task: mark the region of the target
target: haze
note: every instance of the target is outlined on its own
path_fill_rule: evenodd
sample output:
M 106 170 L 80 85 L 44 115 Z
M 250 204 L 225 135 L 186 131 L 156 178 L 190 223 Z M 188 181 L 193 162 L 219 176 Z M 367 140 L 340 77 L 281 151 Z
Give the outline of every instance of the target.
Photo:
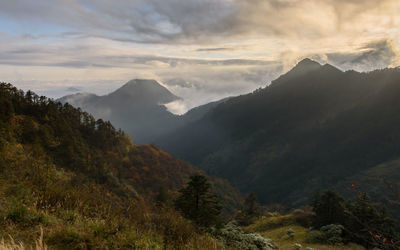
M 31 90 L 52 97 L 58 97 L 77 92 L 108 93 L 133 78 L 145 78 L 158 80 L 175 94 L 184 98 L 167 106 L 173 113 L 183 113 L 190 108 L 225 97 L 245 93 L 266 85 L 273 79 L 293 66 L 305 56 L 323 63 L 329 63 L 345 70 L 369 71 L 377 68 L 396 67 L 400 65 L 400 1 L 396 0 L 240 0 L 188 0 L 184 1 L 172 0 L 115 0 L 111 1 L 101 0 L 1 0 L 0 5 L 0 72 L 3 81 L 8 81 L 25 90 Z

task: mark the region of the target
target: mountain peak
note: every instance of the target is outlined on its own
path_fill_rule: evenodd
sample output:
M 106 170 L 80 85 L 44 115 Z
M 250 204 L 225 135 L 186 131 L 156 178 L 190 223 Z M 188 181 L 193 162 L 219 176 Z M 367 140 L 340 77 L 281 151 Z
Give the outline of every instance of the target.
M 123 85 L 122 87 L 127 86 L 142 86 L 151 85 L 155 86 L 159 85 L 161 86 L 156 80 L 150 79 L 132 79 Z
M 297 64 L 294 68 L 300 68 L 305 69 L 303 68 L 310 69 L 316 69 L 321 67 L 322 65 L 319 63 L 315 61 L 308 58 L 306 58 L 297 63 L 299 64 Z
M 319 63 L 315 61 L 308 58 L 304 59 L 297 63 L 298 64 L 285 74 L 284 74 L 277 79 L 272 82 L 272 84 L 274 84 L 278 82 L 287 81 L 288 81 L 302 77 L 311 73 L 320 72 L 326 75 L 327 73 L 332 74 L 342 72 L 340 70 L 329 64 L 326 64 L 322 65 Z
M 109 95 L 111 97 L 115 97 L 124 99 L 159 103 L 159 104 L 163 104 L 168 103 L 179 99 L 181 99 L 170 92 L 170 91 L 155 80 L 149 79 L 134 79 L 129 81 L 121 87 Z

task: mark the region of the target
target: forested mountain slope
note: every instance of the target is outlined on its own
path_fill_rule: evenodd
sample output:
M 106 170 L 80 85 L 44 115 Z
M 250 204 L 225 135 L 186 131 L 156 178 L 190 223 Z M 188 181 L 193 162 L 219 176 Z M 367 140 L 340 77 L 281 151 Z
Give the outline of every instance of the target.
M 172 200 L 191 174 L 200 173 L 197 169 L 152 145 L 136 146 L 123 131 L 114 129 L 110 122 L 95 119 L 90 115 L 67 104 L 63 105 L 45 97 L 40 97 L 29 91 L 25 93 L 9 84 L 0 83 L 0 226 L 0 238 L 6 238 L 10 234 L 25 241 L 36 239 L 41 226 L 44 230 L 45 241 L 54 248 L 68 249 L 85 248 L 148 248 L 155 247 L 159 244 L 177 244 L 181 246 L 193 247 L 197 244 L 216 244 L 211 240 L 199 233 L 191 225 L 173 210 L 155 211 L 156 197 L 162 191 Z M 214 188 L 221 198 L 225 207 L 229 209 L 238 204 L 241 195 L 225 181 L 213 177 Z M 164 234 L 167 226 L 170 234 L 180 234 L 184 230 L 187 238 L 172 242 L 164 242 L 170 236 Z
M 102 96 L 98 96 L 91 94 L 77 94 L 63 97 L 58 100 L 64 103 L 68 103 L 76 107 L 80 107 L 85 111 L 90 113 L 97 119 L 101 119 L 111 121 L 116 128 L 121 128 L 129 134 L 133 136 L 134 142 L 140 144 L 153 142 L 156 137 L 176 127 L 176 117 L 166 109 L 165 104 L 179 99 L 156 81 L 152 80 L 146 80 L 136 79 L 128 82 L 120 88 L 110 94 Z
M 200 106 L 193 109 L 182 115 L 174 115 L 163 105 L 180 99 L 155 80 L 134 79 L 128 82 L 115 91 L 107 95 L 99 96 L 89 93 L 80 93 L 63 97 L 57 100 L 63 103 L 68 103 L 74 106 L 92 114 L 97 119 L 101 119 L 109 121 L 118 128 L 120 128 L 132 136 L 135 143 L 141 144 L 157 142 L 159 138 L 166 134 L 170 133 L 190 122 L 196 121 L 203 117 L 207 112 L 219 104 L 229 99 L 227 98 Z
M 263 203 L 284 203 L 292 205 L 306 202 L 317 190 L 330 188 L 365 172 L 384 162 L 400 158 L 400 69 L 387 69 L 364 73 L 352 71 L 343 72 L 328 64 L 322 65 L 306 58 L 289 72 L 272 82 L 270 86 L 250 94 L 232 98 L 212 109 L 201 120 L 192 123 L 162 139 L 160 143 L 161 147 L 211 173 L 230 180 L 244 192 L 255 192 Z M 392 170 L 400 172 L 399 167 Z

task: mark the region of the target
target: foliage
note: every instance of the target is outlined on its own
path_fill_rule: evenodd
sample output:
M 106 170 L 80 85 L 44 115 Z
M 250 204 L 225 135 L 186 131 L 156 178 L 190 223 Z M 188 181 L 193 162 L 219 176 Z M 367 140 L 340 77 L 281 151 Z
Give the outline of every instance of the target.
M 308 232 L 306 238 L 306 242 L 309 243 L 317 244 L 320 243 L 326 243 L 326 235 L 322 232 L 318 230 L 312 230 Z
M 327 191 L 321 195 L 319 194 L 316 195 L 312 203 L 313 211 L 315 214 L 313 224 L 313 226 L 318 228 L 322 226 L 331 224 L 336 223 L 343 224 L 345 219 L 345 212 L 343 208 L 345 206 L 343 198 L 336 193 L 332 191 Z
M 365 193 L 361 193 L 354 201 L 345 202 L 343 198 L 331 191 L 328 191 L 323 194 L 316 196 L 313 202 L 313 208 L 315 212 L 313 223 L 316 228 L 322 226 L 320 230 L 324 233 L 326 242 L 333 244 L 341 243 L 343 238 L 343 242 L 353 242 L 358 243 L 368 248 L 373 248 L 375 247 L 389 249 L 396 249 L 399 243 L 399 236 L 395 230 L 395 225 L 393 220 L 387 213 L 385 209 L 378 210 L 372 203 L 369 198 Z
M 400 158 L 400 148 L 397 143 L 400 139 L 398 108 L 400 104 L 400 69 L 387 69 L 364 73 L 360 73 L 353 71 L 343 72 L 329 65 L 319 65 L 314 62 L 313 70 L 302 70 L 308 68 L 308 63 L 302 63 L 287 74 L 280 77 L 268 86 L 253 93 L 232 98 L 211 109 L 203 118 L 180 129 L 159 143 L 163 148 L 211 173 L 229 180 L 244 192 L 254 192 L 260 200 L 261 204 L 282 203 L 289 205 L 307 204 L 315 191 L 336 187 L 346 178 L 351 184 L 343 187 L 351 190 L 352 181 L 380 163 Z M 387 195 L 387 190 L 379 189 L 375 197 L 380 200 Z M 381 182 L 380 172 L 370 177 L 377 183 Z M 400 175 L 398 165 L 388 177 Z
M 217 249 L 223 247 L 211 237 L 201 232 L 187 220 L 173 210 L 154 208 L 152 201 L 156 193 L 162 188 L 173 194 L 196 169 L 164 152 L 153 145 L 136 146 L 124 132 L 113 127 L 110 122 L 95 119 L 90 115 L 67 104 L 63 105 L 45 97 L 40 97 L 29 91 L 25 93 L 8 84 L 1 83 L 0 89 L 0 112 L 0 239 L 11 235 L 16 239 L 22 239 L 26 246 L 34 245 L 42 227 L 43 229 L 43 240 L 49 248 L 64 249 L 189 249 Z
M 302 244 L 302 249 L 313 248 L 311 249 L 331 250 L 335 249 L 340 250 L 346 249 L 353 250 L 364 250 L 364 247 L 350 243 L 338 246 L 334 245 L 329 245 L 326 241 L 326 235 L 322 232 L 318 230 L 309 230 L 311 228 L 302 226 L 296 218 L 297 216 L 301 216 L 300 211 L 293 212 L 282 216 L 277 214 L 273 217 L 260 217 L 252 224 L 243 228 L 244 232 L 257 233 L 267 238 L 270 238 L 279 249 L 292 249 L 293 244 Z M 312 218 L 309 214 L 308 217 L 304 217 L 301 222 L 306 218 L 311 222 Z M 288 232 L 294 232 L 294 236 L 287 235 Z
M 252 223 L 252 221 L 261 215 L 261 209 L 258 203 L 258 200 L 254 193 L 250 193 L 246 198 L 244 201 L 243 206 L 241 210 L 236 216 L 236 220 L 242 225 L 248 225 Z
M 214 232 L 220 240 L 224 242 L 225 245 L 233 247 L 236 249 L 244 249 L 253 250 L 259 249 L 266 250 L 277 249 L 270 239 L 265 238 L 258 234 L 252 233 L 245 233 L 237 226 L 237 222 L 231 221 L 223 228 Z
M 218 222 L 218 216 L 221 210 L 221 207 L 217 198 L 214 194 L 211 193 L 211 185 L 205 176 L 198 174 L 190 176 L 190 180 L 185 187 L 179 190 L 180 195 L 175 201 L 175 206 L 177 210 L 181 211 L 184 216 L 189 219 L 194 221 L 197 224 L 201 226 L 206 226 L 216 225 Z
M 321 227 L 320 231 L 323 233 L 326 239 L 326 243 L 333 245 L 339 245 L 343 244 L 343 241 L 342 236 L 344 231 L 344 227 L 341 225 L 331 224 L 329 225 L 328 225 Z

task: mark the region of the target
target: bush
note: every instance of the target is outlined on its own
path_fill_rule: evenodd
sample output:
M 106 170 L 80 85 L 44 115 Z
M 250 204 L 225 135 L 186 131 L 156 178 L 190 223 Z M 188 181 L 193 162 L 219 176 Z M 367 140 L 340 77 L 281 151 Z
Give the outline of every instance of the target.
M 196 236 L 196 229 L 193 224 L 189 221 L 180 216 L 176 211 L 165 209 L 161 215 L 156 217 L 153 222 L 158 226 L 158 230 L 162 231 L 163 239 L 163 243 L 165 248 L 171 247 L 175 248 L 179 248 L 189 244 L 190 240 Z
M 298 243 L 294 243 L 296 244 L 292 245 L 292 249 L 294 250 L 298 250 L 302 248 L 302 245 Z
M 342 236 L 344 228 L 342 225 L 331 224 L 326 226 L 321 227 L 320 231 L 324 233 L 326 238 L 326 243 L 333 245 L 339 245 L 343 244 L 343 241 Z
M 215 232 L 214 233 L 218 239 L 222 241 L 227 246 L 232 247 L 238 249 L 246 249 L 253 250 L 251 249 L 257 250 L 255 249 L 268 250 L 277 249 L 270 239 L 262 237 L 261 235 L 253 233 L 245 233 L 237 226 L 237 222 L 233 221 L 227 224 L 224 228 Z
M 18 223 L 24 226 L 32 226 L 37 224 L 44 223 L 46 222 L 46 218 L 42 213 L 38 213 L 32 210 L 28 210 L 28 208 L 22 204 L 15 204 L 9 209 L 5 211 L 5 219 L 13 222 L 14 223 Z
M 6 212 L 6 219 L 9 220 L 10 220 L 15 223 L 19 223 L 24 221 L 28 211 L 26 207 L 22 205 L 18 205 L 13 207 Z
M 326 242 L 326 237 L 324 233 L 318 230 L 312 230 L 307 233 L 306 240 L 307 243 L 316 244 L 322 244 Z
M 342 237 L 344 229 L 345 228 L 341 225 L 340 225 L 333 224 L 321 227 L 320 231 L 316 230 L 313 230 L 307 233 L 306 243 L 319 244 L 342 245 L 344 243 Z

